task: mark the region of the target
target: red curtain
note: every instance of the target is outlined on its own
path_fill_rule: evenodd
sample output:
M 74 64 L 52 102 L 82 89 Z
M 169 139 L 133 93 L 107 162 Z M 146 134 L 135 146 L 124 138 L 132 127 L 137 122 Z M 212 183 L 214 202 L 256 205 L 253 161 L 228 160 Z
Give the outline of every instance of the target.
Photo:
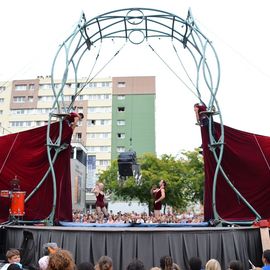
M 270 137 L 250 133 L 224 126 L 225 141 L 224 148 L 224 153 L 221 164 L 226 174 L 232 183 L 245 198 L 254 209 L 258 212 L 261 217 L 266 219 L 270 218 L 270 202 L 269 198 L 270 190 Z M 250 210 L 233 191 L 224 178 L 220 171 L 217 178 L 216 201 L 216 205 L 217 211 L 221 218 L 232 220 L 251 220 L 256 217 Z M 209 143 L 208 126 L 201 127 L 202 137 L 205 172 L 205 196 L 204 201 L 205 219 L 209 220 L 214 218 L 212 204 L 213 181 L 216 164 L 213 154 L 208 147 Z M 220 124 L 214 122 L 213 127 L 213 132 L 218 139 L 220 135 Z
M 42 127 L 0 137 L 0 190 L 10 190 L 10 181 L 16 177 L 20 180 L 20 190 L 26 192 L 26 197 L 33 191 L 45 174 L 49 167 L 46 143 L 47 126 Z M 69 147 L 59 153 L 54 164 L 54 168 L 56 177 L 57 193 L 57 199 L 55 215 L 55 220 L 65 220 L 72 221 L 72 215 L 71 188 L 70 163 L 70 159 L 71 149 L 70 144 L 72 133 L 72 129 L 63 121 L 63 127 L 61 143 L 66 143 Z M 50 172 L 44 182 L 34 195 L 25 203 L 25 213 L 24 220 L 42 220 L 49 216 L 52 208 L 53 194 L 52 176 Z M 11 204 L 11 198 L 0 197 L 0 220 L 7 220 L 9 216 L 9 211 Z M 59 122 L 51 124 L 50 130 L 50 137 L 53 141 L 57 139 L 59 132 Z

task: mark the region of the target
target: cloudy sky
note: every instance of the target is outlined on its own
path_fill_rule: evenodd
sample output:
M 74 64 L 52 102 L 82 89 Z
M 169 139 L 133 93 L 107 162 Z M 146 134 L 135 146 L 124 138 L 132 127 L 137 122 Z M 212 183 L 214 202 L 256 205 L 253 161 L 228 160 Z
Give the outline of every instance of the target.
M 81 0 L 49 0 L 45 1 L 27 0 L 1 1 L 0 31 L 1 37 L 0 64 L 0 81 L 27 78 L 34 78 L 38 75 L 46 75 L 50 74 L 53 59 L 60 44 L 71 34 L 83 11 L 88 20 L 103 13 L 123 8 L 140 7 L 158 9 L 170 12 L 185 19 L 190 7 L 196 22 L 204 35 L 210 39 L 217 52 L 221 67 L 221 80 L 217 98 L 221 108 L 224 124 L 238 129 L 259 134 L 270 136 L 270 124 L 268 114 L 270 71 L 269 67 L 270 57 L 270 42 L 268 30 L 270 23 L 267 0 L 247 1 L 241 0 L 237 1 L 195 0 L 186 1 L 170 0 L 116 0 L 112 1 L 106 0 L 93 1 Z M 156 109 L 156 141 L 158 154 L 166 153 L 176 155 L 183 150 L 191 150 L 200 145 L 200 130 L 195 124 L 193 106 L 198 100 L 162 62 L 146 45 L 134 46 L 128 45 L 112 62 L 101 75 L 108 76 L 118 76 L 147 75 L 156 76 L 157 86 Z M 157 52 L 165 59 L 168 64 L 173 66 L 175 56 L 170 53 L 173 48 L 161 42 L 154 44 Z M 104 55 L 109 59 L 118 47 L 114 42 L 103 49 Z

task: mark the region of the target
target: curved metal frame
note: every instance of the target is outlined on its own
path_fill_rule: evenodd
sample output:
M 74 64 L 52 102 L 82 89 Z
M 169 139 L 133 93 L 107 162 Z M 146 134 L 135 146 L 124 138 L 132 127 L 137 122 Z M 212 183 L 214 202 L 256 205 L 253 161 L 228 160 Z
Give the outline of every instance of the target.
M 55 98 L 52 108 L 52 112 L 49 116 L 49 120 L 47 136 L 47 149 L 50 166 L 48 173 L 51 172 L 53 177 L 54 197 L 52 211 L 49 217 L 49 221 L 53 221 L 57 194 L 55 174 L 53 166 L 57 155 L 51 158 L 51 148 L 57 149 L 57 154 L 64 147 L 60 145 L 61 137 L 61 130 L 60 128 L 58 140 L 53 143 L 50 137 L 50 124 L 53 117 L 70 112 L 72 108 L 74 101 L 81 92 L 85 86 L 79 87 L 77 83 L 77 74 L 81 60 L 86 53 L 90 51 L 92 46 L 96 43 L 106 39 L 123 39 L 134 44 L 139 44 L 154 38 L 166 38 L 174 41 L 180 42 L 190 55 L 196 67 L 196 79 L 193 84 L 194 90 L 199 101 L 207 105 L 207 109 L 209 113 L 209 137 L 210 143 L 209 148 L 213 153 L 217 165 L 215 171 L 213 182 L 213 209 L 215 220 L 222 220 L 217 211 L 216 206 L 216 196 L 217 176 L 219 171 L 233 190 L 237 194 L 256 216 L 255 220 L 260 219 L 260 216 L 233 185 L 224 171 L 221 164 L 224 148 L 224 130 L 222 118 L 219 105 L 216 97 L 220 81 L 220 65 L 217 54 L 211 42 L 205 37 L 196 24 L 190 10 L 188 11 L 187 18 L 183 19 L 174 14 L 160 10 L 144 8 L 130 8 L 108 12 L 93 18 L 88 21 L 83 13 L 76 27 L 72 33 L 63 43 L 59 48 L 53 62 L 51 73 L 51 80 L 52 88 Z M 74 73 L 75 79 L 74 98 L 68 106 L 64 101 L 64 89 L 67 82 L 70 67 Z M 60 57 L 60 53 L 64 53 L 65 61 L 66 64 L 63 75 L 60 88 L 56 89 L 54 80 L 55 66 Z M 214 138 L 211 127 L 214 115 L 217 116 L 221 126 L 221 134 L 219 138 Z M 134 33 L 139 34 L 142 38 L 138 41 L 133 40 Z M 211 72 L 212 62 L 215 66 L 216 79 Z M 213 61 L 209 61 L 209 55 L 212 55 Z M 207 103 L 203 102 L 205 98 L 209 99 Z M 64 117 L 59 116 L 61 123 Z M 213 114 L 213 108 L 217 109 Z

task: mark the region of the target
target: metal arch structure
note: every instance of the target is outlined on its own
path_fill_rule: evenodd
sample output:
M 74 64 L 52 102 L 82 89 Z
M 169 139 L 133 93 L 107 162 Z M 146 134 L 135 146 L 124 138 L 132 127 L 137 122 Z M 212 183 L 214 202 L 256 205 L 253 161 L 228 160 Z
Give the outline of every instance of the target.
M 218 103 L 217 96 L 220 80 L 220 66 L 217 54 L 210 40 L 201 32 L 189 10 L 185 20 L 174 14 L 160 10 L 144 8 L 126 8 L 105 13 L 87 21 L 84 12 L 74 30 L 68 38 L 62 43 L 57 52 L 53 62 L 51 73 L 51 80 L 52 88 L 55 98 L 52 108 L 52 112 L 49 116 L 47 136 L 47 141 L 48 157 L 53 178 L 54 195 L 53 208 L 49 220 L 53 220 L 55 206 L 57 193 L 56 186 L 56 181 L 53 167 L 55 159 L 50 156 L 51 148 L 58 149 L 64 148 L 60 145 L 61 137 L 61 128 L 58 140 L 53 144 L 50 135 L 50 124 L 53 117 L 58 117 L 61 123 L 63 120 L 63 115 L 69 113 L 72 109 L 75 100 L 90 80 L 86 81 L 84 85 L 78 84 L 78 71 L 82 59 L 87 53 L 91 53 L 91 48 L 97 43 L 107 39 L 122 39 L 126 42 L 130 42 L 135 45 L 150 41 L 155 38 L 163 38 L 181 43 L 183 47 L 190 56 L 191 60 L 195 66 L 195 79 L 192 83 L 192 89 L 199 101 L 207 106 L 207 115 L 209 119 L 209 148 L 213 153 L 216 163 L 216 167 L 213 182 L 213 211 L 215 220 L 222 220 L 217 211 L 216 206 L 216 195 L 217 177 L 220 172 L 230 186 L 255 214 L 258 219 L 259 217 L 255 210 L 248 203 L 233 185 L 222 168 L 221 164 L 224 148 L 224 128 L 220 108 Z M 73 90 L 73 98 L 69 104 L 65 103 L 64 90 L 71 72 L 74 76 L 75 84 Z M 56 65 L 62 55 L 65 66 L 60 87 L 56 87 L 55 79 Z M 213 123 L 213 116 L 217 117 L 221 127 L 221 134 L 219 138 L 215 138 L 211 127 Z

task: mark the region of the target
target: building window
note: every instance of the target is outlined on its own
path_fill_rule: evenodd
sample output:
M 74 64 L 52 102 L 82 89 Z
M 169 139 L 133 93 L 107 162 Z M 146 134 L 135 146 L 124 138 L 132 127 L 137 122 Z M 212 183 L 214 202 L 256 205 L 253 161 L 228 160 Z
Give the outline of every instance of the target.
M 24 109 L 19 109 L 15 110 L 11 110 L 11 114 L 16 115 L 17 114 L 18 115 L 23 114 L 27 114 L 27 111 Z
M 60 89 L 62 85 L 63 84 L 58 83 L 60 84 L 54 84 L 54 89 Z
M 79 122 L 77 124 L 78 127 L 81 127 L 83 123 L 82 124 L 82 120 L 79 120 Z
M 40 90 L 50 90 L 52 88 L 51 85 L 52 84 L 40 84 L 39 86 Z
M 33 96 L 28 96 L 28 102 L 33 102 L 34 101 Z
M 110 161 L 108 160 L 97 160 L 96 163 L 96 165 L 101 166 L 109 166 L 110 165 Z
M 75 141 L 80 142 L 82 141 L 82 133 L 76 133 L 75 136 Z
M 89 146 L 91 147 L 87 147 L 87 150 L 92 153 L 103 152 L 110 152 L 111 150 L 112 149 L 108 146 Z
M 0 92 L 7 90 L 6 89 L 6 87 L 4 86 L 0 86 Z
M 89 123 L 90 126 L 96 125 L 96 120 L 90 120 Z
M 101 85 L 103 87 L 110 87 L 111 85 L 111 83 L 109 82 L 102 82 Z
M 26 98 L 25 96 L 15 96 L 17 97 L 13 97 L 13 102 L 16 103 L 24 103 Z
M 0 115 L 4 114 L 3 113 L 3 110 L 0 110 Z
M 83 113 L 83 107 L 78 107 L 77 109 L 78 113 Z
M 29 84 L 29 90 L 34 90 L 35 89 L 35 85 L 33 84 Z
M 97 83 L 96 82 L 92 82 L 87 85 L 91 88 L 96 88 L 97 87 Z
M 111 133 L 107 132 L 103 133 L 88 133 L 87 136 L 88 139 L 110 139 L 111 137 Z
M 126 87 L 126 82 L 121 81 L 117 83 L 117 87 L 119 88 L 123 88 Z
M 103 125 L 101 126 L 106 126 L 111 125 L 111 120 L 107 119 L 100 119 L 98 120 L 88 120 L 87 123 L 88 126 L 94 126 L 94 125 L 98 126 Z
M 117 138 L 121 139 L 125 139 L 125 133 L 117 133 Z
M 125 95 L 117 95 L 117 99 L 120 100 L 124 100 L 125 99 Z
M 88 107 L 88 113 L 110 113 L 111 111 L 111 107 L 107 106 L 103 106 L 105 107 Z
M 104 125 L 102 126 L 107 125 L 108 121 L 108 120 L 101 119 L 100 121 L 100 125 Z
M 64 101 L 69 101 L 67 102 L 72 101 L 72 96 L 68 95 L 64 95 Z
M 123 146 L 118 146 L 117 148 L 117 152 L 120 153 L 125 152 L 125 147 Z
M 86 96 L 87 100 L 107 100 L 111 99 L 111 95 L 109 94 L 93 94 L 91 95 L 92 94 Z
M 125 111 L 125 107 L 119 107 L 117 108 L 118 112 L 124 112 Z
M 53 96 L 39 96 L 38 99 L 38 101 L 43 102 L 48 102 L 56 100 L 55 99 L 55 97 Z
M 4 98 L 0 98 L 0 103 L 4 103 Z
M 35 122 L 31 121 L 11 121 L 10 123 L 10 127 L 33 127 L 35 126 Z
M 124 126 L 125 124 L 125 120 L 117 120 L 117 125 L 120 126 Z
M 19 85 L 15 85 L 15 90 L 18 91 L 23 91 L 27 90 L 27 84 L 21 84 Z

